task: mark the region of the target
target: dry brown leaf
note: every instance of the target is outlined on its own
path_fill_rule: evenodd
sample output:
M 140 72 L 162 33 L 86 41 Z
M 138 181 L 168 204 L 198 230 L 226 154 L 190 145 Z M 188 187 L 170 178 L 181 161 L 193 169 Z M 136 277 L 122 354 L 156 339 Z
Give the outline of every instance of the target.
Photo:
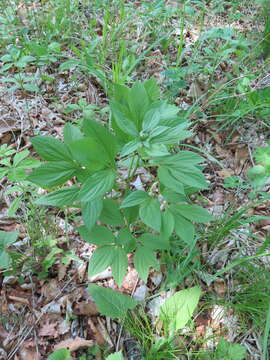
M 99 313 L 96 306 L 91 300 L 87 300 L 87 301 L 80 302 L 76 304 L 75 304 L 74 308 L 73 313 L 77 315 L 89 315 L 91 316 L 100 314 Z
M 58 281 L 60 281 L 64 279 L 65 278 L 68 266 L 68 264 L 66 264 L 60 263 L 58 266 Z
M 98 328 L 91 319 L 88 319 L 88 325 L 89 325 L 97 344 L 100 345 L 105 345 L 106 343 L 104 336 L 102 334 Z
M 84 280 L 85 275 L 87 266 L 87 263 L 80 263 L 77 269 L 77 275 L 79 283 L 83 282 Z
M 199 82 L 195 80 L 194 83 L 193 81 L 188 92 L 188 96 L 196 99 L 200 98 L 203 94 L 203 91 L 201 86 Z
M 219 280 L 214 281 L 214 289 L 216 293 L 220 296 L 224 296 L 225 292 L 226 294 L 227 287 L 225 282 L 223 282 L 225 281 L 221 279 Z
M 39 354 L 37 352 L 36 348 L 32 348 L 30 349 L 23 347 L 19 352 L 19 359 L 22 360 L 40 360 L 41 358 Z
M 59 343 L 56 346 L 55 344 L 54 350 L 65 349 L 67 349 L 71 351 L 72 352 L 77 350 L 81 348 L 90 347 L 96 344 L 95 343 L 93 340 L 88 340 L 78 337 L 73 338 L 75 339 L 69 338 L 71 339 L 64 340 Z
M 58 324 L 56 323 L 52 323 L 46 322 L 39 330 L 39 336 L 42 336 L 56 338 L 59 336 L 58 328 Z
M 50 300 L 54 298 L 59 294 L 60 290 L 60 288 L 58 280 L 54 279 L 51 279 L 49 282 L 45 283 L 42 287 L 41 293 L 43 297 L 44 297 L 48 300 Z
M 123 289 L 127 292 L 131 293 L 136 285 L 138 281 L 138 272 L 134 269 L 129 269 L 128 272 L 123 281 L 122 288 Z
M 235 156 L 236 162 L 238 166 L 241 165 L 243 165 L 246 160 L 249 159 L 250 156 L 249 151 L 247 147 L 239 147 L 236 149 Z
M 222 178 L 226 178 L 234 175 L 234 172 L 232 170 L 228 169 L 221 169 L 223 170 L 217 171 L 217 174 Z

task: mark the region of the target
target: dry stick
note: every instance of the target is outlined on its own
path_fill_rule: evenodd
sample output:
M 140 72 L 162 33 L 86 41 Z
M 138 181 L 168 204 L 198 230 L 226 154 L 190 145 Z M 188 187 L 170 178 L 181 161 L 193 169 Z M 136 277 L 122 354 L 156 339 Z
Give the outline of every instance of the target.
M 117 352 L 119 348 L 120 342 L 121 337 L 123 329 L 123 323 L 120 328 L 120 329 L 116 345 L 116 347 L 115 351 Z M 139 279 L 138 278 L 134 286 L 132 291 L 131 295 L 132 297 L 134 293 L 138 283 Z
M 39 316 L 36 320 L 34 324 L 35 325 L 32 325 L 28 331 L 26 331 L 25 335 L 22 336 L 21 341 L 20 339 L 15 347 L 8 356 L 7 360 L 11 360 L 12 358 L 17 352 L 24 341 L 31 332 L 41 319 L 42 317 L 45 313 L 47 309 L 47 306 L 44 306 Z M 55 300 L 72 281 L 75 277 L 77 275 L 74 275 L 63 287 L 58 293 L 51 301 L 51 302 Z

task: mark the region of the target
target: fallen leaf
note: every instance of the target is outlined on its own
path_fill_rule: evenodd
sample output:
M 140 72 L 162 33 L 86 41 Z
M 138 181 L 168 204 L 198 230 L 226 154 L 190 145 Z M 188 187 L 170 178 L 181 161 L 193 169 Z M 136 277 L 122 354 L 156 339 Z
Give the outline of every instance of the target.
M 95 345 L 95 342 L 92 340 L 88 340 L 78 337 L 73 338 L 75 339 L 69 338 L 71 339 L 64 340 L 59 343 L 56 346 L 55 344 L 54 350 L 62 349 L 66 349 L 71 351 L 72 352 L 77 350 L 81 348 L 90 347 Z
M 93 335 L 93 337 L 98 345 L 105 345 L 106 343 L 106 342 L 102 334 L 99 330 L 98 328 L 91 319 L 88 319 L 88 325 L 89 325 Z
M 91 316 L 100 314 L 99 313 L 96 306 L 91 300 L 86 300 L 88 301 L 83 301 L 76 304 L 75 305 L 73 311 L 74 314 L 79 315 L 89 315 Z
M 45 283 L 42 287 L 41 293 L 43 297 L 44 297 L 48 300 L 50 300 L 54 298 L 59 294 L 60 290 L 60 288 L 58 280 L 54 279 L 51 279 L 49 282 Z
M 40 360 L 41 357 L 40 356 L 37 352 L 36 348 L 29 349 L 24 347 L 19 351 L 19 359 L 22 360 Z
M 134 268 L 129 270 L 123 281 L 122 288 L 123 289 L 127 292 L 130 293 L 132 292 L 138 281 L 138 273 Z

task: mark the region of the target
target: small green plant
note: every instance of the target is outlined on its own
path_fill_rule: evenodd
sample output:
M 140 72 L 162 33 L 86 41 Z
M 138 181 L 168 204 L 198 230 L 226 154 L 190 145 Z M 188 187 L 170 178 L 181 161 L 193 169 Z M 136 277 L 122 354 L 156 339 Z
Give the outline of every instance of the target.
M 40 161 L 36 159 L 28 156 L 30 154 L 29 150 L 25 150 L 18 152 L 5 144 L 0 147 L 0 179 L 6 176 L 8 180 L 12 185 L 7 187 L 4 193 L 8 195 L 16 193 L 17 195 L 10 205 L 8 212 L 8 216 L 14 216 L 18 209 L 20 205 L 22 200 L 25 199 L 26 194 L 35 190 L 35 186 L 26 181 L 28 174 L 30 169 L 40 166 Z
M 93 276 L 111 265 L 116 282 L 120 286 L 126 273 L 127 265 L 127 254 L 134 251 L 134 264 L 143 280 L 147 281 L 149 268 L 159 268 L 156 250 L 168 250 L 170 237 L 174 231 L 182 241 L 188 245 L 193 244 L 195 233 L 194 223 L 206 223 L 212 220 L 212 216 L 204 209 L 190 203 L 189 195 L 208 187 L 199 164 L 205 160 L 192 151 L 180 150 L 178 143 L 192 134 L 186 128 L 190 125 L 186 120 L 178 117 L 178 108 L 159 99 L 159 89 L 153 79 L 142 83 L 138 82 L 131 88 L 123 86 L 116 86 L 114 99 L 111 103 L 113 132 L 94 120 L 85 119 L 81 130 L 70 124 L 66 125 L 64 131 L 64 143 L 51 137 L 39 136 L 31 139 L 35 149 L 46 162 L 32 172 L 28 180 L 47 189 L 61 186 L 72 178 L 76 179 L 76 185 L 63 187 L 38 199 L 37 204 L 55 206 L 76 206 L 81 209 L 85 225 L 79 228 L 79 232 L 85 240 L 98 246 L 91 259 L 89 266 L 89 276 Z M 138 168 L 145 169 L 149 179 L 138 189 L 132 192 L 132 182 Z M 103 225 L 96 225 L 98 219 Z
M 157 320 L 159 336 L 158 339 L 154 331 L 153 325 L 142 307 L 137 308 L 136 311 L 129 311 L 124 321 L 124 327 L 139 343 L 142 349 L 143 358 L 144 360 L 167 359 L 175 359 L 177 354 L 182 352 L 181 346 L 176 344 L 174 341 L 176 335 L 180 331 L 189 323 L 196 308 L 202 291 L 196 286 L 191 288 L 182 290 L 177 292 L 166 300 L 164 304 L 160 307 L 158 319 Z
M 10 232 L 0 231 L 0 267 L 1 269 L 5 269 L 9 268 L 12 262 L 11 251 L 9 248 L 9 246 L 16 242 L 18 236 L 18 232 L 16 231 L 14 232 Z
M 0 72 L 3 73 L 7 71 L 12 67 L 15 67 L 19 69 L 19 70 L 24 68 L 28 65 L 32 63 L 36 59 L 32 56 L 28 55 L 22 55 L 22 50 L 15 46 L 11 46 L 7 54 L 3 55 L 0 59 L 0 61 L 4 64 L 1 68 Z
M 88 104 L 86 100 L 82 98 L 81 100 L 80 98 L 77 104 L 68 104 L 66 107 L 66 112 L 69 113 L 74 112 L 72 111 L 77 111 L 81 112 L 83 117 L 86 118 L 90 118 L 94 116 L 94 110 L 98 110 L 98 106 L 90 104 Z
M 0 80 L 1 82 L 5 83 L 9 83 L 14 84 L 8 88 L 9 93 L 18 89 L 22 90 L 25 92 L 39 92 L 39 88 L 35 83 L 38 79 L 34 76 L 30 76 L 19 73 L 17 74 L 13 75 L 13 77 L 5 77 Z
M 124 360 L 124 358 L 122 354 L 122 351 L 116 353 L 109 355 L 107 358 L 106 356 L 106 360 Z
M 26 180 L 28 174 L 27 173 L 28 170 L 39 166 L 40 165 L 40 161 L 34 158 L 29 157 L 29 150 L 25 150 L 18 152 L 5 144 L 0 147 L 0 179 L 7 175 L 8 180 L 12 182 L 18 182 Z
M 263 187 L 270 179 L 270 143 L 269 141 L 269 146 L 265 147 L 257 148 L 254 154 L 254 157 L 256 161 L 256 165 L 249 169 L 248 174 L 249 177 L 253 186 L 257 189 L 259 189 Z
M 214 355 L 214 359 L 217 360 L 244 360 L 246 357 L 246 349 L 242 346 L 238 344 L 234 344 L 227 341 L 223 338 L 221 338 L 217 346 L 217 348 Z
M 65 349 L 60 349 L 53 352 L 53 353 L 49 355 L 48 360 L 70 360 L 72 359 L 70 350 Z

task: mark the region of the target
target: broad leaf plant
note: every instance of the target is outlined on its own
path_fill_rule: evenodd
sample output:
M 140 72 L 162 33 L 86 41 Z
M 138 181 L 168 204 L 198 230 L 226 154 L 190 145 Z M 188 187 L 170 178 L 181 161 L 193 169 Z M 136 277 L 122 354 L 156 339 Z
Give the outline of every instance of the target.
M 151 79 L 144 82 L 136 82 L 131 88 L 117 84 L 114 97 L 110 104 L 111 116 L 109 124 L 103 124 L 93 119 L 84 119 L 81 128 L 71 124 L 65 125 L 63 142 L 53 137 L 39 136 L 32 138 L 32 143 L 36 151 L 45 161 L 29 175 L 28 180 L 50 191 L 37 200 L 37 204 L 60 207 L 67 206 L 81 208 L 84 225 L 79 228 L 80 235 L 88 242 L 97 246 L 89 262 L 89 277 L 93 276 L 111 266 L 115 281 L 120 286 L 127 271 L 128 261 L 127 254 L 134 253 L 134 264 L 141 278 L 146 282 L 150 268 L 159 269 L 157 250 L 169 250 L 171 236 L 175 235 L 187 245 L 193 245 L 195 234 L 194 223 L 208 223 L 213 217 L 204 209 L 191 203 L 190 195 L 208 187 L 200 164 L 205 160 L 195 152 L 185 150 L 179 145 L 192 134 L 188 129 L 190 125 L 187 119 L 178 116 L 179 108 L 160 99 L 160 92 L 155 80 Z M 149 175 L 147 180 L 136 183 L 137 174 L 143 172 Z M 71 179 L 73 186 L 65 184 Z

